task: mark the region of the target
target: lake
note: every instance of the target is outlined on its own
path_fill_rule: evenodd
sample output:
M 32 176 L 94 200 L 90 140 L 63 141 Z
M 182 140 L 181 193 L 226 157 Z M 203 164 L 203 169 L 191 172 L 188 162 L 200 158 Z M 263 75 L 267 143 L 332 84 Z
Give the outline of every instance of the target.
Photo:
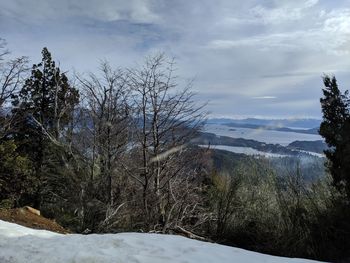
M 289 144 L 294 141 L 309 141 L 324 140 L 320 135 L 312 134 L 307 134 L 292 132 L 275 131 L 271 130 L 260 129 L 242 128 L 230 127 L 225 125 L 219 124 L 207 124 L 204 128 L 205 132 L 213 133 L 219 136 L 226 136 L 236 138 L 250 139 L 262 142 L 273 144 L 279 144 L 283 146 L 287 146 Z

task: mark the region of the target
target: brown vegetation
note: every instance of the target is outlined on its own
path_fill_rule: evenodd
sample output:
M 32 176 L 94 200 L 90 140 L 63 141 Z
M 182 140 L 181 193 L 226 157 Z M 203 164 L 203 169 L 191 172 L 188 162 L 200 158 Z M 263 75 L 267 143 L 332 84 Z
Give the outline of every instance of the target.
M 53 220 L 51 220 L 32 212 L 32 208 L 28 209 L 28 207 L 22 207 L 24 208 L 8 209 L 0 209 L 0 219 L 6 221 L 17 224 L 36 229 L 41 229 L 59 233 L 66 234 L 71 233 L 65 229 Z

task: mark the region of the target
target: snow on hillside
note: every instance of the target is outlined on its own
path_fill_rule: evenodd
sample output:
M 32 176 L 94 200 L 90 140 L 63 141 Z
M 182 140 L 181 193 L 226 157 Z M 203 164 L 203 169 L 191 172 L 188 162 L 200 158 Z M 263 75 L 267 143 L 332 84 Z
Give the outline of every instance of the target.
M 229 262 L 242 263 L 246 262 L 253 263 L 278 263 L 317 262 L 309 260 L 284 258 L 266 255 L 232 247 L 198 241 L 189 239 L 179 236 L 153 234 L 131 233 L 96 235 L 80 235 L 76 234 L 64 235 L 42 230 L 36 230 L 0 220 L 0 262 L 3 263 L 59 263 L 126 263 L 130 262 L 137 263 L 163 263 L 167 262 L 172 263 L 178 262 L 185 263 L 195 263 L 215 262 L 222 263 Z

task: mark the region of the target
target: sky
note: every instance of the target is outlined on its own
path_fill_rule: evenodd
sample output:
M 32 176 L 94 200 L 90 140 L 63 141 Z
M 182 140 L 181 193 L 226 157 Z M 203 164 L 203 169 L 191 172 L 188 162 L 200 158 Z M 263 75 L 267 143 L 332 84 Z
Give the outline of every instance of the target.
M 26 55 L 35 63 L 39 62 L 41 49 L 47 46 L 62 69 L 71 73 L 94 71 L 98 68 L 100 59 L 107 59 L 114 67 L 130 67 L 142 62 L 147 55 L 164 52 L 170 57 L 175 57 L 177 72 L 180 84 L 187 80 L 194 80 L 193 88 L 197 93 L 197 99 L 199 103 L 208 101 L 207 109 L 214 117 L 242 117 L 287 118 L 321 117 L 319 99 L 322 95 L 322 74 L 335 74 L 342 91 L 350 88 L 350 0 L 176 0 L 0 0 L 0 38 L 5 38 L 13 56 Z

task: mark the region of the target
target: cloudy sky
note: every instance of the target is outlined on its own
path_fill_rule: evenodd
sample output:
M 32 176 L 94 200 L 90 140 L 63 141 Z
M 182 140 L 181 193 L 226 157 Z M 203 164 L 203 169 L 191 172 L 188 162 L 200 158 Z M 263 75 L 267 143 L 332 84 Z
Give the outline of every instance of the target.
M 143 60 L 145 55 L 163 51 L 177 59 L 178 74 L 182 80 L 194 78 L 194 88 L 198 93 L 198 101 L 209 100 L 208 109 L 214 116 L 244 117 L 249 116 L 278 117 L 320 117 L 319 99 L 322 85 L 321 77 L 323 73 L 335 74 L 343 90 L 350 88 L 350 0 L 165 0 L 0 0 L 0 37 L 5 38 L 14 55 L 28 55 L 34 64 L 39 60 L 42 47 L 47 46 L 64 70 L 75 71 L 92 71 L 97 69 L 99 59 L 106 59 L 116 66 L 131 66 Z

